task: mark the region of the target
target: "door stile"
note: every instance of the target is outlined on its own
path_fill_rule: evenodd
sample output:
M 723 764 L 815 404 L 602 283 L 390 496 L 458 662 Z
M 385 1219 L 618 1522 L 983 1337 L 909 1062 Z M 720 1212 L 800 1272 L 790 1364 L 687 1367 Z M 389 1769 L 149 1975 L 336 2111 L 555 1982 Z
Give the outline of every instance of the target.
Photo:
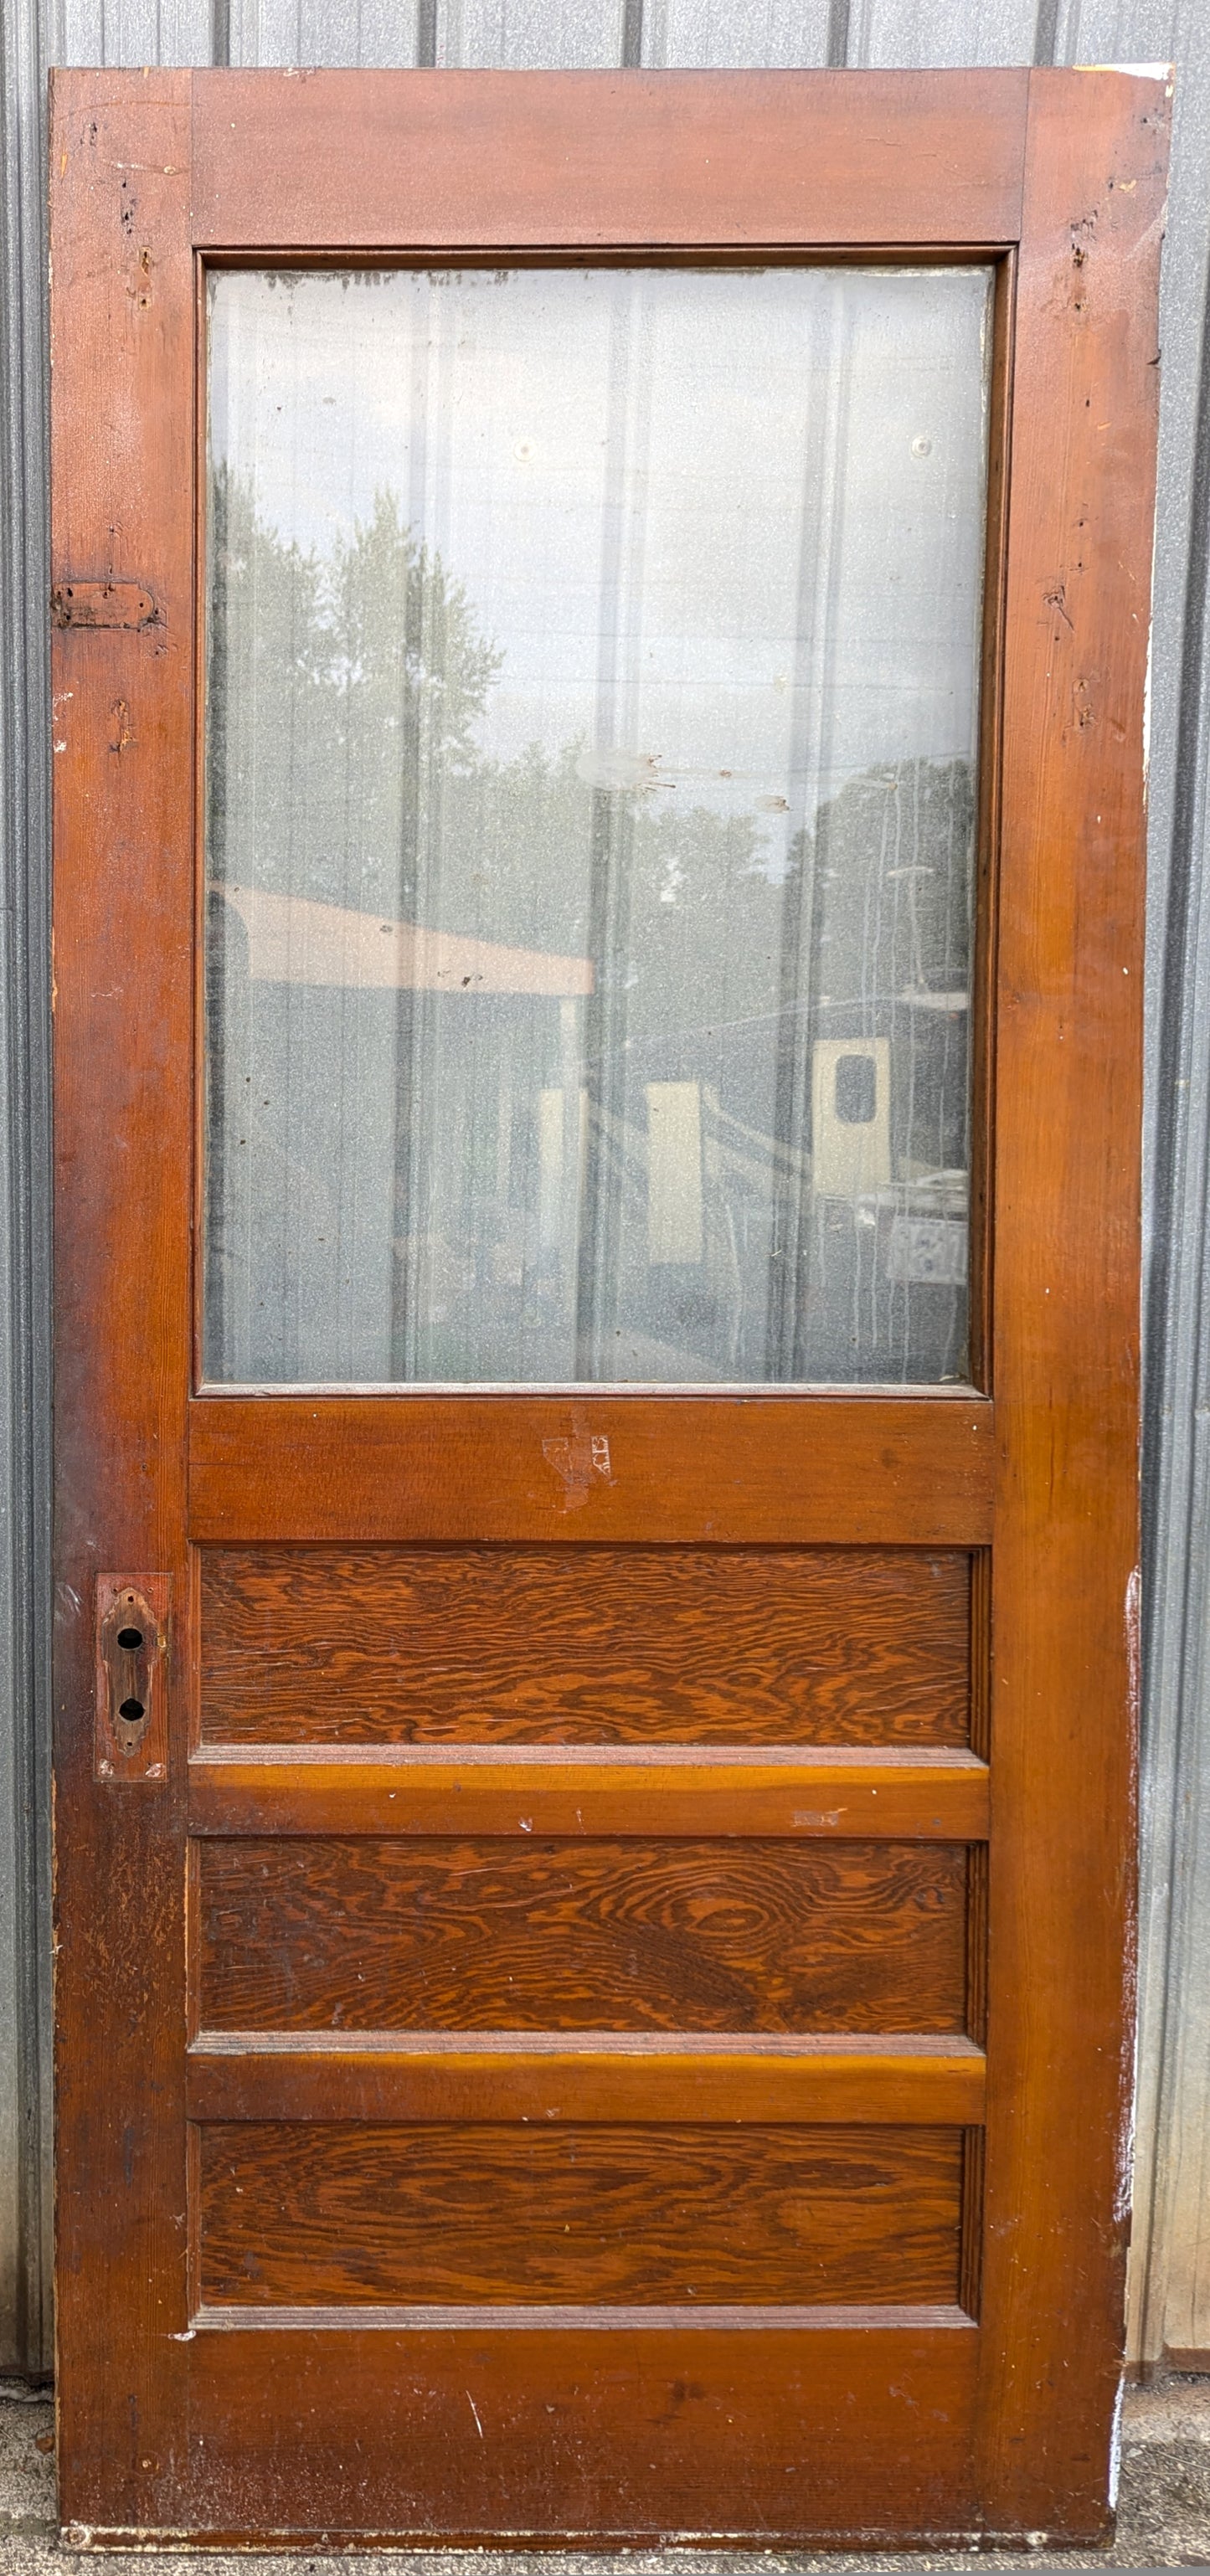
M 1137 1563 L 1138 1149 L 1141 1103 L 1145 694 L 1157 379 L 1153 316 L 1164 202 L 1169 87 L 1161 80 L 1080 71 L 1032 78 L 1017 312 L 1010 489 L 995 1160 L 998 1473 L 994 1533 L 988 2190 L 981 2398 L 988 2527 L 1016 2531 L 1053 2523 L 1059 2473 L 1071 2537 L 1103 2534 L 1112 2400 L 1121 2365 L 1129 2188 L 1135 1792 L 1133 1716 Z
M 189 75 L 159 73 L 104 75 L 55 85 L 52 366 L 56 1007 L 74 1042 L 56 1049 L 57 1813 L 57 2279 L 62 2510 L 68 2526 L 171 2518 L 177 2489 L 184 2391 L 185 2332 L 182 1873 L 185 1775 L 180 1711 L 186 1688 L 185 1420 L 191 1291 L 189 1187 L 192 1073 L 192 518 L 193 365 Z M 171 1776 L 127 1783 L 93 1772 L 94 1592 L 97 1573 L 172 1579 Z M 93 584 L 87 625 L 72 622 L 75 585 Z

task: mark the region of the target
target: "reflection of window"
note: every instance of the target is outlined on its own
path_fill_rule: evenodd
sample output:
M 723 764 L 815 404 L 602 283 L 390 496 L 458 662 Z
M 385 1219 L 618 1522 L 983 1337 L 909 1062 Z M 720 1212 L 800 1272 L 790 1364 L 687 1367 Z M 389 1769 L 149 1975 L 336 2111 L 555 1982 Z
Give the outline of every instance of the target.
M 218 274 L 211 300 L 208 1373 L 223 1380 L 941 1379 L 964 1368 L 971 883 L 985 431 L 986 271 L 759 270 Z

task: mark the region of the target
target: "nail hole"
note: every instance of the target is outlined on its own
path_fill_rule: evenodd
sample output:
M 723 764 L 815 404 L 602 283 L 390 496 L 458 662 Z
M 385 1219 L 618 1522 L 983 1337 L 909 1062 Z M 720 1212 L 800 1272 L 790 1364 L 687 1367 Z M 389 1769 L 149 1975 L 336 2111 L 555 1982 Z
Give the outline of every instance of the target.
M 144 1703 L 134 1698 L 129 1698 L 120 1704 L 119 1713 L 122 1718 L 131 1722 L 141 1720 L 145 1714 Z
M 117 1642 L 120 1647 L 128 1651 L 135 1651 L 143 1645 L 143 1632 L 136 1627 L 127 1626 L 118 1631 Z

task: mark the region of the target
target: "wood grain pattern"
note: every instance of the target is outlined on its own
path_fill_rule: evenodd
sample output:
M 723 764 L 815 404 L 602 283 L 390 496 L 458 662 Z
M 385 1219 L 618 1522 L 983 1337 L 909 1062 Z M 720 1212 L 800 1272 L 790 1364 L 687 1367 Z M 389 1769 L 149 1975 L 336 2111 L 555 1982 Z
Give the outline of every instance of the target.
M 380 246 L 407 239 L 434 248 L 474 245 L 742 245 L 996 243 L 1018 236 L 1025 74 L 974 71 L 865 74 L 860 85 L 815 72 L 746 73 L 741 116 L 734 82 L 710 73 L 543 73 L 540 85 L 520 74 L 445 71 L 378 74 L 371 88 L 355 72 L 313 71 L 301 96 L 274 73 L 196 76 L 195 237 L 211 245 Z M 359 149 L 346 146 L 355 119 Z
M 348 2311 L 342 2331 L 279 2308 L 276 2332 L 249 2302 L 244 2330 L 209 2330 L 202 2310 L 188 2351 L 195 2404 L 183 2424 L 177 2479 L 198 2536 L 221 2540 L 249 2529 L 318 2546 L 398 2536 L 492 2544 L 550 2537 L 552 2497 L 559 2497 L 567 2531 L 588 2541 L 786 2537 L 844 2533 L 969 2535 L 976 2523 L 971 2437 L 976 2331 L 953 2307 L 934 2306 L 926 2319 L 886 2304 L 877 2323 L 864 2308 L 843 2319 L 821 2304 L 814 2331 L 802 2331 L 800 2309 L 776 2329 L 758 2309 L 748 2334 L 652 2310 L 638 2329 L 632 2312 L 600 2311 L 587 2332 L 513 2309 L 528 2330 L 441 2328 L 414 2310 L 408 2333 L 392 2330 L 396 2312 L 382 2305 L 378 2330 L 365 2331 L 366 2308 Z M 124 2534 L 94 2528 L 94 2546 Z M 305 2438 L 283 2438 L 282 2427 L 306 2427 Z
M 206 2302 L 311 2303 L 387 2299 L 407 2304 L 552 2301 L 657 2305 L 668 2302 L 957 2301 L 962 2135 L 951 2130 L 681 2127 L 528 2129 L 502 2124 L 474 2128 L 217 2124 L 200 2132 L 200 2285 Z
M 477 1748 L 295 1747 L 207 1748 L 189 1765 L 189 1817 L 194 1834 L 344 1836 L 463 1834 L 525 1835 L 782 1836 L 847 1840 L 869 1836 L 956 1842 L 983 1839 L 988 1832 L 989 1770 L 962 1749 L 919 1748 L 909 1755 L 862 1747 L 838 1752 L 697 1753 L 513 1748 L 507 1756 Z
M 183 2259 L 186 2181 L 181 2040 L 183 1813 L 181 1770 L 127 1792 L 93 1774 L 93 1579 L 98 1568 L 154 1569 L 186 1600 L 184 1417 L 190 1365 L 193 859 L 190 806 L 193 706 L 192 610 L 193 272 L 189 234 L 190 76 L 155 70 L 132 81 L 56 80 L 52 124 L 52 565 L 56 585 L 115 578 L 154 598 L 161 622 L 138 629 L 53 629 L 55 983 L 55 1648 L 57 2328 L 60 2493 L 66 2518 L 152 2521 L 176 2515 L 172 2462 L 185 2398 L 187 2301 Z M 185 1706 L 189 1675 L 178 1634 L 170 1677 L 173 1712 Z
M 964 2037 L 744 2036 L 530 2033 L 467 2034 L 226 2032 L 203 2029 L 190 2046 L 187 2075 L 188 2112 L 192 2121 L 532 2122 L 675 2124 L 679 2121 L 977 2126 L 984 2118 L 986 2069 L 981 2051 Z
M 203 1736 L 214 1742 L 299 1740 L 749 1743 L 966 1741 L 969 1699 L 969 1558 L 956 1552 L 529 1549 L 404 1550 L 269 1549 L 201 1551 L 201 1680 Z
M 197 1972 L 200 2020 L 210 2028 L 954 2032 L 965 2026 L 966 1851 L 955 1845 L 610 1842 L 212 1842 L 201 1845 Z
M 1163 81 L 1104 72 L 1031 75 L 1027 186 L 1018 286 L 1009 529 L 997 1023 L 994 1330 L 999 1458 L 992 1592 L 991 1726 L 998 1820 L 989 1869 L 989 2020 L 994 2066 L 987 2146 L 982 2399 L 986 2510 L 991 2527 L 1104 2534 L 1123 2331 L 1132 2058 L 1130 2019 L 1135 1851 L 1131 1582 L 1138 1560 L 1139 1153 L 1144 867 L 1144 723 L 1157 383 L 1156 301 L 1170 106 Z
M 995 1464 L 993 1407 L 986 1398 L 960 1393 L 921 1395 L 714 1395 L 284 1394 L 197 1396 L 189 1408 L 190 1537 L 197 1542 L 481 1542 L 974 1547 L 989 1541 Z

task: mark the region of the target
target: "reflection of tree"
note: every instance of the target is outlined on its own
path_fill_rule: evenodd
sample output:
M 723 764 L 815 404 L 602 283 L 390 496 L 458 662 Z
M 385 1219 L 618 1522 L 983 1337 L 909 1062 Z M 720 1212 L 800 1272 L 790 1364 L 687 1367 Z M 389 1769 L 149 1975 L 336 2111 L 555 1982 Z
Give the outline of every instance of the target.
M 283 539 L 256 517 L 249 486 L 219 472 L 212 502 L 211 877 L 371 918 L 592 963 L 592 993 L 579 1003 L 543 994 L 357 990 L 357 980 L 249 989 L 242 932 L 230 905 L 217 904 L 211 1064 L 256 1171 L 241 1214 L 214 1159 L 208 1300 L 216 1333 L 225 1249 L 268 1279 L 292 1280 L 284 1211 L 296 1209 L 317 1252 L 339 1242 L 351 1278 L 367 1271 L 378 1221 L 397 1271 L 394 1333 L 368 1374 L 502 1375 L 532 1373 L 571 1374 L 608 1375 L 623 1331 L 637 1374 L 676 1375 L 687 1351 L 714 1374 L 941 1375 L 957 1365 L 963 1304 L 957 1287 L 915 1289 L 889 1231 L 909 1208 L 945 1220 L 967 1157 L 972 781 L 967 762 L 918 759 L 869 769 L 843 783 L 776 859 L 756 814 L 684 806 L 656 784 L 607 787 L 585 741 L 499 760 L 482 748 L 482 721 L 502 656 L 481 631 L 464 588 L 409 529 L 392 494 L 323 558 Z M 885 1167 L 876 1190 L 820 1181 L 812 1115 L 820 1042 L 869 1042 L 891 1085 Z M 651 1172 L 661 1131 L 685 1165 L 684 1252 L 651 1251 Z M 284 1337 L 260 1356 L 268 1375 L 298 1374 Z M 665 1140 L 662 1190 L 677 1186 Z
M 767 1014 L 781 936 L 782 890 L 767 874 L 755 817 L 659 808 L 659 791 L 600 791 L 582 777 L 583 743 L 549 756 L 536 744 L 508 763 L 490 758 L 474 736 L 502 655 L 480 634 L 464 589 L 404 525 L 395 496 L 380 493 L 371 518 L 323 560 L 282 539 L 256 516 L 248 485 L 220 470 L 212 501 L 211 866 L 215 876 L 395 917 L 421 914 L 429 926 L 534 948 L 583 954 L 591 944 L 589 866 L 602 802 L 626 814 L 629 849 L 624 924 L 628 1038 L 637 1045 L 710 1020 Z
M 257 518 L 248 484 L 223 470 L 215 477 L 211 529 L 214 603 L 211 716 L 212 776 L 222 782 L 223 806 L 211 819 L 218 860 L 226 821 L 239 812 L 238 860 L 230 872 L 267 887 L 393 911 L 414 878 L 422 793 L 464 773 L 474 760 L 472 732 L 501 657 L 479 636 L 464 590 L 403 523 L 395 496 L 380 492 L 370 521 L 337 541 L 326 561 L 282 539 Z
M 630 1049 L 675 1048 L 678 1031 L 766 1023 L 779 1003 L 801 1013 L 809 989 L 833 1036 L 875 1034 L 908 994 L 964 990 L 968 980 L 973 787 L 967 762 L 916 760 L 868 770 L 845 784 L 794 837 L 783 869 L 772 868 L 754 815 L 666 805 L 660 788 L 604 791 L 588 782 L 582 742 L 549 756 L 536 743 L 510 762 L 488 757 L 475 738 L 502 655 L 480 632 L 464 588 L 405 525 L 396 496 L 380 492 L 370 518 L 322 559 L 283 539 L 257 517 L 249 485 L 220 468 L 212 498 L 211 863 L 215 876 L 524 947 L 583 954 L 593 941 L 590 856 L 601 841 L 601 805 L 625 820 L 626 862 L 617 971 L 626 978 L 625 1040 Z

